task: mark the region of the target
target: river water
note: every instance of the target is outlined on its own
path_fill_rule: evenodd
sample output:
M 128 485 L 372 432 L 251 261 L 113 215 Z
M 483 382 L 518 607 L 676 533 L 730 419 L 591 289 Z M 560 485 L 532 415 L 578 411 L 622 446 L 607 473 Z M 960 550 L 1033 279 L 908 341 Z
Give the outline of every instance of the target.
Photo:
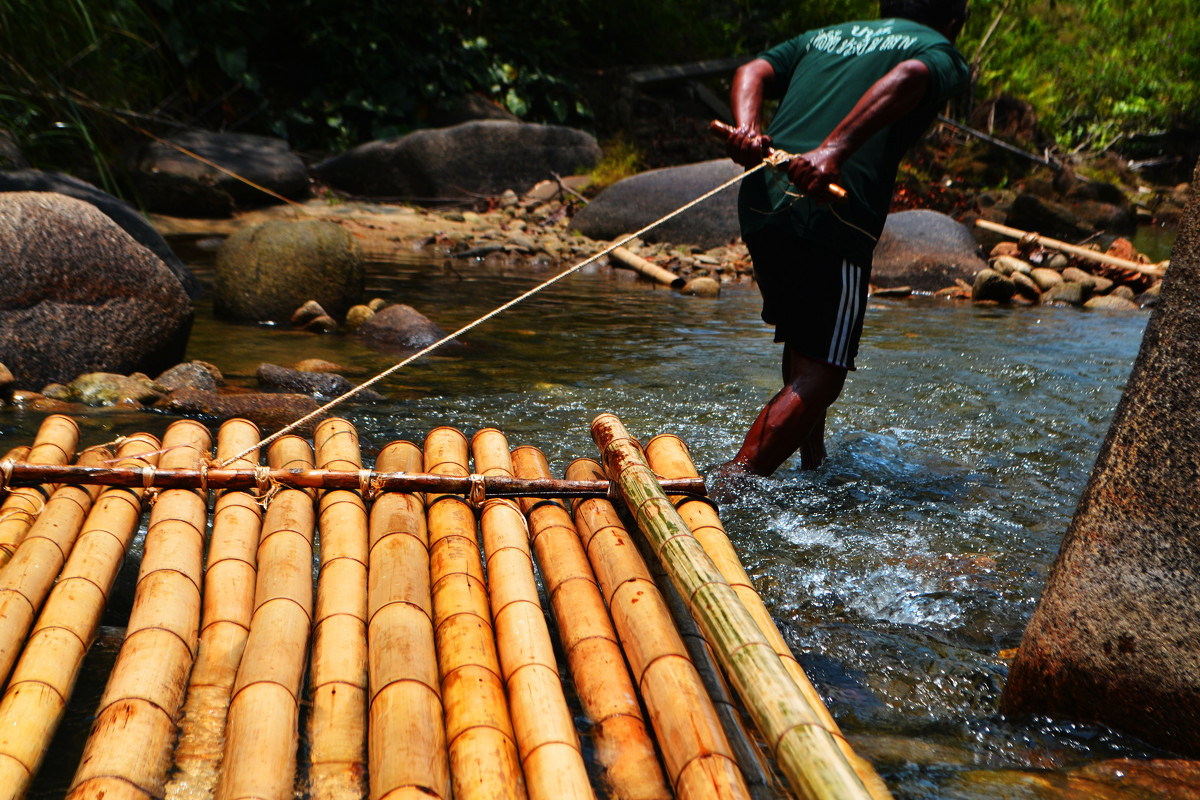
M 1137 353 L 1148 312 L 1113 314 L 1054 308 L 998 308 L 917 298 L 871 301 L 859 361 L 829 419 L 829 460 L 817 473 L 802 473 L 796 460 L 721 509 L 726 526 L 780 626 L 855 746 L 872 759 L 899 798 L 1038 796 L 1020 788 L 1029 775 L 1064 776 L 1071 768 L 1110 757 L 1153 753 L 1140 743 L 1100 728 L 1044 719 L 1003 719 L 997 709 L 1009 657 L 1034 607 Z M 415 364 L 376 387 L 387 400 L 341 410 L 358 428 L 368 461 L 388 440 L 421 438 L 436 425 L 454 425 L 468 434 L 491 425 L 505 431 L 511 443 L 544 449 L 557 475 L 573 457 L 597 455 L 587 428 L 598 412 L 615 412 L 636 437 L 672 432 L 685 439 L 702 470 L 731 457 L 761 404 L 778 388 L 778 349 L 758 317 L 758 293 L 751 287 L 729 287 L 718 301 L 691 298 L 611 276 L 606 269 L 574 276 L 470 333 L 464 344 Z M 523 267 L 411 259 L 372 266 L 367 294 L 411 304 L 451 331 L 552 275 Z M 321 357 L 374 374 L 400 359 L 359 345 L 353 338 L 216 322 L 202 300 L 187 357 L 216 363 L 231 382 L 252 385 L 256 365 Z M 155 414 L 97 413 L 83 419 L 85 446 L 136 430 L 160 432 L 171 419 Z M 2 411 L 0 425 L 5 440 L 29 442 L 41 416 Z M 84 679 L 76 708 L 99 689 Z

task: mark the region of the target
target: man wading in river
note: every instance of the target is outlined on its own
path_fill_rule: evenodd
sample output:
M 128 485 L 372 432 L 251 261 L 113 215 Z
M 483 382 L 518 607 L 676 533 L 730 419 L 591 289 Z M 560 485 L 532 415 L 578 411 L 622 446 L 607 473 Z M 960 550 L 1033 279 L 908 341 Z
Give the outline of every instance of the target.
M 739 196 L 739 219 L 763 299 L 762 319 L 776 327 L 775 341 L 784 343 L 782 370 L 784 387 L 760 412 L 737 455 L 717 471 L 716 484 L 727 483 L 746 473 L 769 475 L 799 449 L 804 469 L 815 469 L 825 457 L 824 426 L 827 409 L 838 396 L 858 350 L 874 246 L 883 228 L 901 155 L 920 137 L 946 100 L 965 87 L 969 68 L 953 44 L 967 16 L 967 0 L 881 0 L 881 19 L 848 23 L 808 32 L 766 52 L 737 70 L 730 98 L 737 129 L 727 140 L 728 156 L 745 167 L 757 166 L 772 147 L 799 155 L 786 164 L 786 172 L 762 170 L 744 180 Z M 763 100 L 779 96 L 781 104 L 764 134 L 762 126 Z M 845 202 L 836 202 L 831 183 L 846 188 Z

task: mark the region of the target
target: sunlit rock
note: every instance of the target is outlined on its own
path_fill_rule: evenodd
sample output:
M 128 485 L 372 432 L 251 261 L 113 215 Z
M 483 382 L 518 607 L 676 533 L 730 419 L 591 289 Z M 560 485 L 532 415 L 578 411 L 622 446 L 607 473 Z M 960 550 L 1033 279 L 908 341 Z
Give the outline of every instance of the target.
M 1186 756 L 1200 756 L 1200 542 L 1200 318 L 1194 311 L 1200 304 L 1200 203 L 1194 191 L 1172 255 L 1158 304 L 1146 327 L 1142 346 L 1086 488 L 1068 530 L 1042 596 L 1028 624 L 1003 697 L 1002 710 L 1007 714 L 1032 713 L 1085 721 L 1099 721 Z M 1200 187 L 1200 165 L 1192 184 Z

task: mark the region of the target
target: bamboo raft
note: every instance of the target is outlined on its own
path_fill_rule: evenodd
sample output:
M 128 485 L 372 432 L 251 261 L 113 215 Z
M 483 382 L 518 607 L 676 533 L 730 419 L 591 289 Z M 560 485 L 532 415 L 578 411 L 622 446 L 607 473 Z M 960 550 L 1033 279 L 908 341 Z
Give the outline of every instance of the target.
M 591 426 L 601 459 L 578 459 L 558 481 L 536 447 L 515 447 L 491 427 L 469 438 L 454 428 L 436 428 L 421 443 L 392 442 L 365 468 L 353 425 L 336 417 L 319 424 L 311 441 L 284 435 L 259 459 L 260 431 L 246 420 L 229 420 L 216 434 L 190 419 L 173 423 L 161 439 L 142 433 L 78 453 L 79 427 L 66 416 L 47 416 L 31 446 L 11 449 L 0 466 L 0 799 L 24 797 L 46 756 L 139 526 L 146 530 L 132 610 L 83 751 L 74 771 L 68 798 L 426 798 L 559 800 L 563 798 L 888 798 L 890 793 L 869 764 L 855 755 L 791 652 L 741 565 L 681 439 L 663 434 L 640 446 L 613 415 L 600 415 Z

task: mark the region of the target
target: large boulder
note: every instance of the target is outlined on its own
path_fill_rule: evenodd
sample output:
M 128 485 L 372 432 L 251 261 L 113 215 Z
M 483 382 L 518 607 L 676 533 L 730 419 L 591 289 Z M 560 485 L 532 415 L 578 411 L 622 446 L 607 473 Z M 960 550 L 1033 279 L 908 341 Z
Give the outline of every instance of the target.
M 365 277 L 363 254 L 355 238 L 339 224 L 320 220 L 274 220 L 240 229 L 227 239 L 217 254 L 213 290 L 214 312 L 217 316 L 244 321 L 280 322 L 289 320 L 294 312 L 308 300 L 316 300 L 331 316 L 340 317 L 352 306 L 361 302 Z
M 281 202 L 274 194 L 290 199 L 306 198 L 310 192 L 310 182 L 305 165 L 282 139 L 257 135 L 193 131 L 176 135 L 165 141 L 153 141 L 140 148 L 130 164 L 130 178 L 142 201 L 150 211 L 169 215 L 188 217 L 222 217 L 231 215 L 235 207 L 256 207 Z M 246 180 L 270 190 L 273 194 L 261 191 Z M 216 164 L 228 171 L 220 170 L 210 164 Z
M 911 286 L 914 290 L 931 292 L 954 285 L 957 279 L 973 285 L 976 274 L 988 267 L 979 246 L 967 228 L 949 216 L 931 210 L 913 210 L 890 214 L 874 251 L 871 283 L 880 287 Z
M 453 200 L 484 195 L 499 195 L 509 188 L 521 194 L 554 173 L 568 175 L 593 167 L 602 152 L 594 137 L 583 131 L 565 127 L 486 119 L 438 129 L 420 130 L 396 139 L 369 142 L 315 166 L 314 173 L 331 186 L 358 195 L 395 197 L 423 201 Z
M 572 219 L 571 227 L 591 239 L 608 240 L 639 230 L 742 173 L 744 169 L 727 158 L 649 171 L 620 181 L 602 192 Z M 642 237 L 645 241 L 688 244 L 707 249 L 729 243 L 740 235 L 737 208 L 738 188 L 735 184 L 682 214 L 645 233 Z
M 0 192 L 0 360 L 14 373 L 17 387 L 38 390 L 50 382 L 67 383 L 82 373 L 101 371 L 128 374 L 137 371 L 156 374 L 182 360 L 193 317 L 192 304 L 177 278 L 161 261 L 92 204 L 54 193 Z
M 90 203 L 110 218 L 140 244 L 149 249 L 174 273 L 189 296 L 196 299 L 202 291 L 200 283 L 146 218 L 129 204 L 101 190 L 89 183 L 64 174 L 34 170 L 0 171 L 0 192 L 53 192 L 71 197 Z
M 1029 713 L 1098 722 L 1136 734 L 1153 744 L 1188 757 L 1200 756 L 1200 535 L 1200 359 L 1200 163 L 1193 177 L 1192 194 L 1162 287 L 1159 302 L 1146 327 L 1140 351 L 1097 460 L 1048 579 L 1047 586 L 1027 626 L 1001 701 L 1005 714 Z

